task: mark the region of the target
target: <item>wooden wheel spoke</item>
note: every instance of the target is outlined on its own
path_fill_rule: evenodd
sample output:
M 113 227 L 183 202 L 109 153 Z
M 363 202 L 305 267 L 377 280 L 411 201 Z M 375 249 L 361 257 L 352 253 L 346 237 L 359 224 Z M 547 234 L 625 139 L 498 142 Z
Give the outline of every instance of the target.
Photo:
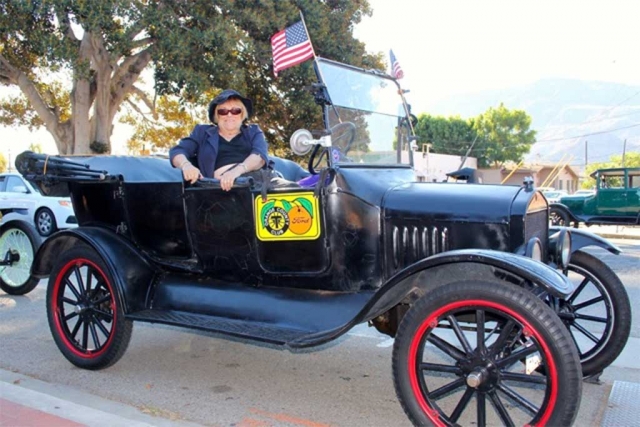
M 530 413 L 535 416 L 538 412 L 540 408 L 536 406 L 531 402 L 523 396 L 518 393 L 509 387 L 503 384 L 502 383 L 499 387 L 501 391 L 505 393 L 508 397 L 517 403 L 525 409 Z
M 443 339 L 433 334 L 428 337 L 428 341 L 445 353 L 456 360 L 460 360 L 466 357 L 465 353 Z
M 449 315 L 447 318 L 450 324 L 453 329 L 455 334 L 466 353 L 472 353 L 473 349 L 464 334 L 457 320 L 453 315 Z
M 515 425 L 504 405 L 499 397 L 495 391 L 489 393 L 489 397 L 497 412 L 504 425 L 511 427 L 515 427 Z
M 450 416 L 450 419 L 454 422 L 456 422 L 462 414 L 468 405 L 469 402 L 473 396 L 475 389 L 468 386 L 463 395 Z
M 466 386 L 464 377 L 460 377 L 449 383 L 429 393 L 428 396 L 431 399 L 436 400 L 461 387 Z

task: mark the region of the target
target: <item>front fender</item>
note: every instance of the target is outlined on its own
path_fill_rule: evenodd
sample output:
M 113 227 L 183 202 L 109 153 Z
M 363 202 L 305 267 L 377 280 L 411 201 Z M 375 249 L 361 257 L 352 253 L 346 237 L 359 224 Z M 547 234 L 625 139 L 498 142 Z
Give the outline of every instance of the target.
M 83 243 L 93 248 L 104 261 L 113 279 L 123 305 L 124 312 L 129 313 L 144 309 L 149 287 L 153 283 L 156 273 L 155 268 L 147 262 L 146 258 L 131 243 L 114 233 L 101 228 L 93 227 L 82 227 L 58 232 L 44 242 L 36 254 L 31 270 L 33 277 L 44 278 L 50 275 L 59 254 L 63 253 L 79 243 Z
M 596 246 L 607 250 L 612 253 L 618 255 L 623 251 L 619 248 L 600 236 L 585 230 L 572 228 L 567 228 L 571 235 L 571 254 L 586 246 Z M 549 236 L 551 242 L 552 235 L 567 227 L 551 226 L 549 229 Z
M 446 252 L 422 260 L 404 269 L 393 276 L 387 282 L 376 294 L 358 317 L 363 320 L 370 319 L 385 312 L 399 303 L 415 288 L 428 287 L 431 281 L 441 284 L 451 283 L 462 278 L 466 280 L 480 280 L 483 278 L 476 272 L 491 270 L 493 281 L 502 279 L 494 275 L 494 270 L 497 269 L 535 284 L 551 294 L 564 299 L 574 292 L 575 286 L 569 279 L 558 271 L 540 262 L 521 256 L 510 253 L 490 250 L 465 249 Z

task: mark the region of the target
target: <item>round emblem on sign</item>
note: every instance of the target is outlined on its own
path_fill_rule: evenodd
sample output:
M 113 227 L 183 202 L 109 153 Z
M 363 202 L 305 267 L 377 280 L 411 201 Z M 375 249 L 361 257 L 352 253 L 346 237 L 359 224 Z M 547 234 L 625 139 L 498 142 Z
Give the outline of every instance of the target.
M 263 225 L 267 231 L 273 235 L 278 236 L 284 234 L 288 230 L 289 226 L 289 217 L 286 211 L 279 207 L 273 207 L 268 210 L 264 216 Z

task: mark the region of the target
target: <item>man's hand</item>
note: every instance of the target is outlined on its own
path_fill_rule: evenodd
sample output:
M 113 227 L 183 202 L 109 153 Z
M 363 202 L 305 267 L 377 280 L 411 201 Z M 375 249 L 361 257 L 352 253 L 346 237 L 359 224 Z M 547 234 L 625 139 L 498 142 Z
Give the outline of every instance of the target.
M 192 184 L 196 182 L 199 179 L 203 177 L 199 169 L 192 164 L 189 163 L 182 168 L 183 177 L 185 181 L 189 181 Z
M 244 172 L 244 168 L 239 167 L 235 167 L 226 171 L 228 172 L 223 173 L 220 179 L 221 184 L 221 188 L 225 191 L 229 191 L 233 186 L 235 179 L 240 176 Z

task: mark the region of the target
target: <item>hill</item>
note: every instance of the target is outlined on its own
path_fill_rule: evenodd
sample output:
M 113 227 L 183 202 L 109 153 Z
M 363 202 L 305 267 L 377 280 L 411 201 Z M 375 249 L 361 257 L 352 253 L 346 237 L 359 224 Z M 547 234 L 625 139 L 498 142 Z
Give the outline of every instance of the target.
M 622 154 L 625 138 L 627 152 L 640 152 L 640 86 L 631 86 L 617 83 L 586 81 L 566 79 L 544 79 L 528 85 L 500 90 L 478 92 L 474 94 L 452 97 L 438 103 L 430 114 L 449 116 L 473 117 L 502 102 L 508 109 L 522 109 L 532 117 L 532 128 L 537 131 L 537 141 L 527 157 L 527 161 L 548 162 L 557 162 L 566 154 L 573 156 L 571 164 L 581 169 L 586 163 L 606 161 L 611 155 Z

